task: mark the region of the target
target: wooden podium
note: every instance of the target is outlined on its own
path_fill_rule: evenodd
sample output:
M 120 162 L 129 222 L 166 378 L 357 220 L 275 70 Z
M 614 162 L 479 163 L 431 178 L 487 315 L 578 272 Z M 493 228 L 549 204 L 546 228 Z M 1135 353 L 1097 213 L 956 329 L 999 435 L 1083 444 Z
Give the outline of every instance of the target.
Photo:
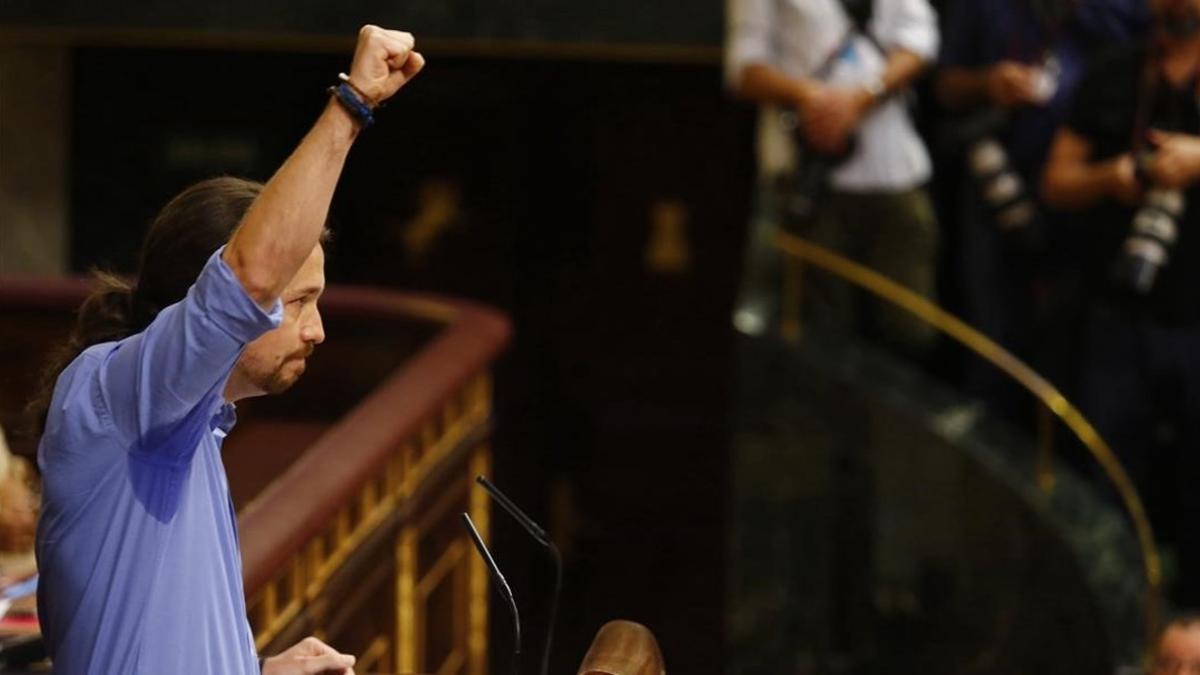
M 607 623 L 601 628 L 584 658 L 577 675 L 665 675 L 665 667 L 662 655 L 656 640 L 651 631 L 641 624 L 620 620 Z

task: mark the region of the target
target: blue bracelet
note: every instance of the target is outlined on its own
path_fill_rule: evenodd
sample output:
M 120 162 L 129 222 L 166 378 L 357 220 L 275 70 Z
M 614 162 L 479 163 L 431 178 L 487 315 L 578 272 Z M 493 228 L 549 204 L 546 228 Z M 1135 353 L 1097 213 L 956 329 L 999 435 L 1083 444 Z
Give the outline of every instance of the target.
M 372 109 L 362 101 L 348 83 L 343 82 L 339 85 L 330 87 L 328 91 L 337 98 L 340 104 L 350 112 L 359 121 L 363 128 L 369 127 L 375 122 Z

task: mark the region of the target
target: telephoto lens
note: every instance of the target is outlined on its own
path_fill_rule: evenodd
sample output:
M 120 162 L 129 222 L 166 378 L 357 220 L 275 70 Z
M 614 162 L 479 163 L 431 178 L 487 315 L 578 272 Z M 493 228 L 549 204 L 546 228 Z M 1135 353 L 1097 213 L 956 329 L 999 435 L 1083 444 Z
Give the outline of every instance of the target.
M 1036 218 L 1036 209 L 1027 194 L 1023 180 L 1010 166 L 1007 154 L 1002 145 L 992 137 L 986 137 L 971 145 L 968 151 L 968 162 L 974 176 L 980 186 L 983 196 L 1001 229 L 1012 230 L 1029 226 Z
M 1044 229 L 1041 223 L 1039 210 L 1026 188 L 1025 182 L 1017 171 L 1011 166 L 1007 152 L 995 136 L 987 135 L 978 138 L 967 147 L 967 163 L 992 220 L 1013 252 L 1025 256 L 1038 256 L 1045 251 Z
M 1118 283 L 1142 295 L 1148 294 L 1152 290 L 1160 272 L 1169 262 L 1171 249 L 1178 237 L 1178 221 L 1186 206 L 1185 198 L 1180 190 L 1154 189 L 1147 193 L 1143 203 L 1134 216 L 1130 233 L 1124 243 L 1114 271 Z

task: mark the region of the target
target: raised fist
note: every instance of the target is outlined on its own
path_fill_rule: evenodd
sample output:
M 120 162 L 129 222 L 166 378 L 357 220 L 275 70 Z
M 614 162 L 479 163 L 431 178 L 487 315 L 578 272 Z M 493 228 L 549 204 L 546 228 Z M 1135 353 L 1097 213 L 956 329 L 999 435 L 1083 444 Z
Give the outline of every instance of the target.
M 410 33 L 385 29 L 367 24 L 360 29 L 349 77 L 350 85 L 366 98 L 365 103 L 372 107 L 378 106 L 393 95 L 422 69 L 425 63 L 424 57 L 414 50 L 415 39 Z

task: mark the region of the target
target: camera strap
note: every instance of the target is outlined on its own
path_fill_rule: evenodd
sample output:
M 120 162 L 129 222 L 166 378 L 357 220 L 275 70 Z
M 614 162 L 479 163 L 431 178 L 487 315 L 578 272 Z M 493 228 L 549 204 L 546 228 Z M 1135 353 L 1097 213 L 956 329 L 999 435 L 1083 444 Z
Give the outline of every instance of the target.
M 850 24 L 835 48 L 828 52 L 820 63 L 812 72 L 812 78 L 822 81 L 826 80 L 837 62 L 852 46 L 853 40 L 860 35 L 870 41 L 875 48 L 886 58 L 886 51 L 881 44 L 870 31 L 870 22 L 873 15 L 874 5 L 874 0 L 837 0 L 839 5 Z
M 1063 27 L 1075 16 L 1079 0 L 1027 0 L 1022 3 L 1041 32 L 1042 44 L 1032 43 L 1032 49 L 1027 48 L 1025 31 L 1018 29 L 1009 37 L 1009 59 L 1025 62 L 1039 58 L 1044 59 L 1054 49 L 1063 31 Z

